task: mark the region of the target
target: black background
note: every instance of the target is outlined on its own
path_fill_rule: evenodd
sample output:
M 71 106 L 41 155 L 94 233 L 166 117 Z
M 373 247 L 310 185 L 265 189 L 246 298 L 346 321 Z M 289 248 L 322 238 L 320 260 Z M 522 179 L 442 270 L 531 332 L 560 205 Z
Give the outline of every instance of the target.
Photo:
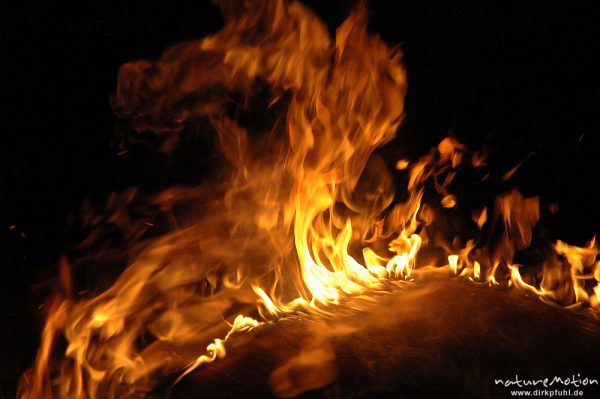
M 17 377 L 32 361 L 39 333 L 41 311 L 36 310 L 46 295 L 49 279 L 55 275 L 58 255 L 74 241 L 66 222 L 69 215 L 78 212 L 85 198 L 104 198 L 108 192 L 134 185 L 154 190 L 178 181 L 182 174 L 202 176 L 210 166 L 211 146 L 198 146 L 199 158 L 178 163 L 152 158 L 117 156 L 119 149 L 112 144 L 114 119 L 108 101 L 114 89 L 118 67 L 124 62 L 141 58 L 156 59 L 170 44 L 203 36 L 220 28 L 222 22 L 218 9 L 206 1 L 181 3 L 128 2 L 69 5 L 22 5 L 4 9 L 0 16 L 1 48 L 0 96 L 2 105 L 0 171 L 1 184 L 0 234 L 3 251 L 0 259 L 1 359 L 2 395 L 12 396 Z M 538 193 L 560 204 L 562 212 L 553 219 L 557 234 L 581 244 L 599 230 L 598 189 L 598 131 L 595 119 L 597 96 L 597 65 L 593 62 L 599 51 L 592 2 L 558 1 L 526 1 L 504 2 L 485 0 L 475 2 L 375 1 L 370 2 L 372 31 L 379 32 L 385 41 L 403 44 L 409 80 L 405 122 L 392 146 L 400 153 L 417 156 L 450 132 L 474 145 L 492 141 L 503 167 L 507 170 L 531 151 L 535 152 L 513 179 L 520 189 L 530 194 Z M 332 27 L 341 22 L 351 6 L 351 2 L 314 1 L 310 4 Z

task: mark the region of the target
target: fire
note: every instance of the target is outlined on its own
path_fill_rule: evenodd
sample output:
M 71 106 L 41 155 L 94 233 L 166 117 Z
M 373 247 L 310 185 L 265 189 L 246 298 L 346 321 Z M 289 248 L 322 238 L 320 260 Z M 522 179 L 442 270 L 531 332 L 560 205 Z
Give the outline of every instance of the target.
M 152 132 L 164 140 L 166 149 L 176 145 L 177 136 L 198 121 L 206 121 L 214 132 L 220 151 L 228 163 L 228 173 L 221 183 L 195 188 L 173 188 L 148 200 L 167 212 L 178 201 L 196 201 L 206 210 L 201 217 L 135 250 L 128 266 L 109 289 L 85 300 L 73 297 L 67 265 L 62 277 L 64 289 L 51 300 L 35 366 L 23 376 L 18 396 L 22 398 L 58 397 L 71 398 L 138 397 L 150 392 L 159 380 L 176 375 L 175 383 L 193 370 L 226 355 L 226 342 L 233 336 L 292 315 L 323 318 L 339 317 L 352 312 L 369 311 L 381 295 L 435 275 L 465 277 L 476 283 L 493 285 L 507 282 L 552 303 L 597 312 L 600 307 L 600 263 L 595 240 L 583 249 L 557 241 L 552 255 L 540 269 L 525 274 L 515 262 L 515 253 L 529 246 L 540 215 L 539 198 L 525 198 L 515 190 L 499 196 L 491 208 L 476 209 L 471 216 L 478 231 L 488 226 L 498 233 L 491 242 L 479 238 L 446 240 L 437 235 L 435 222 L 462 204 L 450 187 L 461 167 L 484 168 L 486 154 L 471 151 L 451 136 L 417 161 L 399 160 L 395 168 L 408 174 L 405 202 L 397 201 L 392 177 L 376 150 L 393 139 L 403 117 L 407 79 L 400 51 L 367 32 L 364 5 L 351 14 L 331 38 L 324 24 L 299 2 L 248 1 L 236 7 L 225 1 L 220 2 L 227 23 L 221 31 L 199 41 L 176 45 L 155 62 L 137 61 L 122 66 L 113 103 L 116 114 L 141 132 Z M 242 110 L 258 87 L 268 87 L 269 109 L 284 109 L 272 126 L 252 133 L 230 112 L 234 95 L 243 98 L 237 106 Z M 424 203 L 424 193 L 432 186 L 439 196 L 436 204 Z M 331 362 L 329 348 L 312 350 Z M 422 251 L 434 248 L 443 256 L 421 256 Z M 311 352 L 296 359 L 305 363 Z M 332 374 L 322 378 L 328 382 L 336 376 Z

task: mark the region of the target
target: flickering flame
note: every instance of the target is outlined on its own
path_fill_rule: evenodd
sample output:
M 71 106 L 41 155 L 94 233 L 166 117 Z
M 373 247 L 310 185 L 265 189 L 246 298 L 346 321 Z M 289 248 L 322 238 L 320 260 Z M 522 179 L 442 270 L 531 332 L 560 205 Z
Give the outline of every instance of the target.
M 366 31 L 366 11 L 361 5 L 337 30 L 333 40 L 319 18 L 298 2 L 246 1 L 234 8 L 227 0 L 220 2 L 227 23 L 221 31 L 200 41 L 181 44 L 167 51 L 158 62 L 139 61 L 122 65 L 113 104 L 116 113 L 139 131 L 152 132 L 173 146 L 175 136 L 199 120 L 209 122 L 230 171 L 222 183 L 207 188 L 174 188 L 151 199 L 165 211 L 177 200 L 195 200 L 207 210 L 199 219 L 145 244 L 110 288 L 94 297 L 74 300 L 67 265 L 62 277 L 64 290 L 51 300 L 35 366 L 23 377 L 18 397 L 105 398 L 139 397 L 151 391 L 158 381 L 175 374 L 175 383 L 196 368 L 225 356 L 230 337 L 292 315 L 325 318 L 338 317 L 376 305 L 378 296 L 431 274 L 466 277 L 477 283 L 495 285 L 506 281 L 557 305 L 585 307 L 596 313 L 600 307 L 600 265 L 596 241 L 581 249 L 558 241 L 554 248 L 557 256 L 547 261 L 541 273 L 525 277 L 514 262 L 515 252 L 529 246 L 539 215 L 539 198 L 525 198 L 515 190 L 500 196 L 490 210 L 483 208 L 471 215 L 479 231 L 488 222 L 501 230 L 498 241 L 487 246 L 477 239 L 444 241 L 435 237 L 434 221 L 461 204 L 449 189 L 465 158 L 471 154 L 471 167 L 486 167 L 486 153 L 471 152 L 455 138 L 449 137 L 417 161 L 398 160 L 396 169 L 408 174 L 406 202 L 398 202 L 390 173 L 374 151 L 393 139 L 403 117 L 406 78 L 401 52 Z M 253 135 L 227 110 L 234 92 L 248 102 L 258 84 L 269 86 L 269 107 L 282 106 L 286 109 L 274 125 Z M 289 368 L 309 364 L 314 353 L 330 361 L 329 349 L 318 348 L 294 358 L 273 375 L 285 375 Z M 421 261 L 418 254 L 423 247 L 436 247 L 446 254 L 438 259 Z M 437 204 L 422 203 L 426 186 L 432 184 L 438 195 Z M 279 379 L 274 388 L 286 396 L 299 394 Z M 336 377 L 334 372 L 323 378 L 324 382 Z

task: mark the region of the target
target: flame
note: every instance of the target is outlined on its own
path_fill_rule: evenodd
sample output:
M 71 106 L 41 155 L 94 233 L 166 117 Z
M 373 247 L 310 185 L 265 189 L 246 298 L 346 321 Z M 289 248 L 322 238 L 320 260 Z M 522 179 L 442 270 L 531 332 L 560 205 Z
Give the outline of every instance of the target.
M 483 207 L 480 211 L 473 211 L 472 216 L 473 222 L 474 220 L 477 225 L 480 230 L 486 222 L 487 220 L 487 207 Z
M 451 136 L 417 161 L 398 160 L 396 170 L 407 172 L 406 202 L 398 202 L 390 172 L 374 151 L 393 139 L 403 117 L 407 82 L 401 51 L 367 32 L 366 8 L 360 5 L 337 30 L 334 39 L 314 14 L 298 2 L 256 1 L 220 3 L 226 23 L 222 31 L 198 41 L 176 45 L 155 62 L 137 61 L 122 65 L 113 104 L 116 113 L 140 132 L 151 132 L 164 140 L 166 151 L 176 145 L 178 135 L 200 120 L 210 125 L 220 152 L 229 165 L 221 183 L 195 188 L 173 188 L 149 200 L 167 213 L 177 201 L 193 200 L 206 211 L 192 222 L 181 225 L 175 219 L 173 232 L 144 243 L 111 287 L 93 297 L 75 300 L 65 265 L 62 294 L 52 298 L 35 365 L 22 379 L 18 397 L 104 398 L 145 396 L 162 379 L 175 375 L 175 383 L 200 366 L 225 356 L 230 337 L 292 315 L 329 318 L 366 310 L 378 303 L 378 296 L 428 276 L 443 274 L 494 286 L 509 277 L 511 284 L 561 306 L 579 305 L 598 312 L 600 299 L 600 266 L 596 241 L 581 249 L 558 241 L 541 274 L 522 276 L 514 254 L 530 245 L 539 216 L 539 198 L 525 198 L 515 190 L 498 197 L 489 212 L 486 206 L 471 216 L 480 231 L 486 222 L 501 232 L 490 246 L 478 238 L 445 240 L 437 234 L 435 224 L 442 214 L 458 207 L 457 195 L 449 190 L 470 150 Z M 233 94 L 243 99 L 236 104 L 242 111 L 260 85 L 268 87 L 268 109 L 280 110 L 273 125 L 252 133 L 230 111 Z M 274 373 L 275 387 L 286 396 L 294 394 L 285 373 L 298 365 L 310 365 L 314 352 L 332 362 L 329 349 L 316 349 L 301 355 Z M 442 208 L 422 202 L 427 187 L 433 185 Z M 445 253 L 443 257 L 420 259 L 421 248 L 435 248 Z M 486 153 L 472 152 L 471 166 L 486 167 Z M 316 383 L 318 387 L 336 377 L 331 372 Z
M 306 391 L 323 387 L 328 385 L 334 381 L 337 377 L 338 372 L 335 361 L 335 353 L 330 343 L 324 340 L 314 342 L 312 341 L 305 343 L 306 348 L 302 348 L 300 353 L 290 358 L 282 365 L 276 368 L 271 374 L 269 381 L 274 393 L 279 397 L 288 398 L 296 397 Z

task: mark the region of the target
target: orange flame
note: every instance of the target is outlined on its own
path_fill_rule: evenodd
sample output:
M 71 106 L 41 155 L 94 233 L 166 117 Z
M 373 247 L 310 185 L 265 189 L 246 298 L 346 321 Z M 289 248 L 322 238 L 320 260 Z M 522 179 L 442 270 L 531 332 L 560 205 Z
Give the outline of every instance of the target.
M 433 238 L 436 207 L 422 202 L 427 183 L 432 180 L 443 208 L 456 208 L 458 196 L 448 191 L 468 151 L 457 139 L 449 137 L 416 162 L 400 161 L 396 167 L 408 172 L 407 202 L 394 201 L 394 185 L 385 165 L 373 152 L 393 138 L 403 118 L 406 77 L 400 50 L 367 33 L 364 5 L 351 14 L 331 38 L 324 24 L 299 2 L 247 1 L 234 8 L 227 0 L 220 2 L 227 22 L 221 31 L 200 41 L 181 44 L 167 51 L 158 62 L 138 61 L 122 66 L 113 105 L 118 116 L 130 120 L 135 130 L 155 132 L 172 145 L 175 135 L 198 120 L 207 120 L 216 134 L 219 148 L 229 165 L 228 177 L 219 185 L 194 189 L 174 188 L 151 199 L 165 209 L 182 198 L 198 201 L 207 210 L 200 219 L 146 244 L 110 288 L 94 297 L 76 301 L 68 294 L 52 299 L 35 366 L 23 377 L 18 397 L 105 398 L 143 397 L 161 379 L 178 372 L 178 381 L 197 367 L 225 356 L 227 340 L 233 335 L 259 327 L 258 315 L 267 322 L 298 313 L 316 317 L 333 317 L 373 307 L 379 294 L 432 274 L 466 277 L 478 283 L 498 284 L 500 270 L 509 274 L 512 284 L 560 305 L 584 304 L 597 312 L 600 300 L 600 263 L 596 260 L 599 246 L 593 241 L 583 249 L 556 242 L 557 258 L 545 266 L 541 281 L 525 279 L 513 263 L 515 252 L 530 245 L 539 214 L 539 199 L 522 197 L 516 190 L 496 199 L 494 217 L 504 230 L 499 242 L 487 252 L 476 239 L 449 244 Z M 269 107 L 284 104 L 286 116 L 254 138 L 227 110 L 232 92 L 249 101 L 258 83 L 269 87 Z M 419 250 L 427 245 L 444 248 L 445 256 L 434 261 L 419 262 Z M 479 229 L 486 223 L 488 212 L 486 207 L 472 216 Z M 485 167 L 485 156 L 474 152 L 472 166 Z M 556 272 L 564 262 L 569 265 L 569 273 Z M 54 344 L 60 337 L 67 343 L 63 350 Z

